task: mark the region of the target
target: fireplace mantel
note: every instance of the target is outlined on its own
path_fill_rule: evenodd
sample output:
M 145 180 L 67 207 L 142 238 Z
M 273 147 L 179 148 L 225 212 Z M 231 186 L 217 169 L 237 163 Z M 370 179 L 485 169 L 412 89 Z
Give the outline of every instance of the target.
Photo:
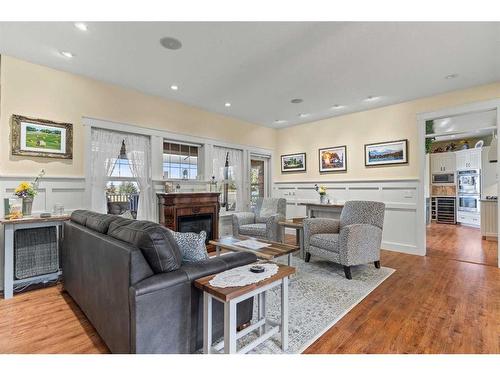
M 157 193 L 159 208 L 159 223 L 164 226 L 175 231 L 181 231 L 179 226 L 181 218 L 186 217 L 196 218 L 197 216 L 201 218 L 211 215 L 212 221 L 212 225 L 211 236 L 207 240 L 218 238 L 219 214 L 220 205 L 219 204 L 219 197 L 220 193 L 206 192 L 195 192 L 191 193 Z

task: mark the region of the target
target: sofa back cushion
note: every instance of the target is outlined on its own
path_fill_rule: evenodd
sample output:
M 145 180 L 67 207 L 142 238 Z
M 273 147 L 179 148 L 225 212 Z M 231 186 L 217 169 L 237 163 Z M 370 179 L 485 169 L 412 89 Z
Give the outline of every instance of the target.
M 87 210 L 74 210 L 71 215 L 71 221 L 84 226 L 92 230 L 105 234 L 107 233 L 109 226 L 117 217 L 116 215 L 103 214 Z
M 140 249 L 152 269 L 155 273 L 168 272 L 176 270 L 180 268 L 182 260 L 182 256 L 178 246 L 171 233 L 167 229 L 156 223 L 145 221 L 128 220 L 115 223 L 108 229 L 108 235 L 116 239 L 132 244 Z

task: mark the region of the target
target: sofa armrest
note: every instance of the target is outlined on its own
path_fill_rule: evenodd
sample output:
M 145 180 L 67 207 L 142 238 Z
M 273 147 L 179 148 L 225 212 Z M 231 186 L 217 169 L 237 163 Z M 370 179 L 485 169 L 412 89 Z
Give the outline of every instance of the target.
M 347 266 L 363 264 L 380 260 L 380 249 L 382 238 L 382 230 L 375 226 L 368 224 L 351 224 L 343 227 L 339 235 L 339 255 L 341 264 Z
M 336 219 L 326 218 L 308 218 L 303 220 L 304 234 L 304 249 L 307 253 L 310 245 L 310 237 L 315 234 L 328 233 L 339 233 L 340 227 L 340 221 Z
M 285 216 L 281 214 L 275 214 L 266 218 L 266 235 L 267 239 L 272 241 L 279 242 L 281 239 L 279 222 L 285 220 Z
M 255 213 L 251 212 L 239 212 L 241 213 L 236 213 L 232 215 L 232 221 L 233 235 L 235 236 L 239 235 L 239 227 L 242 225 L 251 224 L 255 223 Z

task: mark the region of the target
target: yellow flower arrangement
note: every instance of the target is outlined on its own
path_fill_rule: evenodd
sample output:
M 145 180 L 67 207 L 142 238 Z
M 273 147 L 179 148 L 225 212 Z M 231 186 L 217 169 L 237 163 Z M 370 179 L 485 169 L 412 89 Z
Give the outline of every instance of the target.
M 319 187 L 316 183 L 315 188 L 315 189 L 319 194 L 321 196 L 326 195 L 326 191 L 327 191 L 326 187 L 322 185 L 320 186 Z

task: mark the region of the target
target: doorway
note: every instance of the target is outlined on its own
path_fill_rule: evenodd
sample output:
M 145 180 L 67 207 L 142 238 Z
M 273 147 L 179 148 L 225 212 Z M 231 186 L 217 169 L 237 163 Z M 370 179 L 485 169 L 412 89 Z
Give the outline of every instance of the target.
M 258 199 L 270 196 L 269 195 L 269 158 L 261 156 L 251 155 L 250 158 L 250 204 L 252 208 L 254 208 Z
M 419 120 L 421 139 L 419 152 L 423 160 L 421 171 L 423 212 L 423 233 L 426 255 L 430 257 L 438 257 L 493 266 L 500 266 L 498 255 L 498 157 L 497 139 L 498 125 L 498 100 L 493 102 L 477 103 L 468 106 L 420 115 Z

